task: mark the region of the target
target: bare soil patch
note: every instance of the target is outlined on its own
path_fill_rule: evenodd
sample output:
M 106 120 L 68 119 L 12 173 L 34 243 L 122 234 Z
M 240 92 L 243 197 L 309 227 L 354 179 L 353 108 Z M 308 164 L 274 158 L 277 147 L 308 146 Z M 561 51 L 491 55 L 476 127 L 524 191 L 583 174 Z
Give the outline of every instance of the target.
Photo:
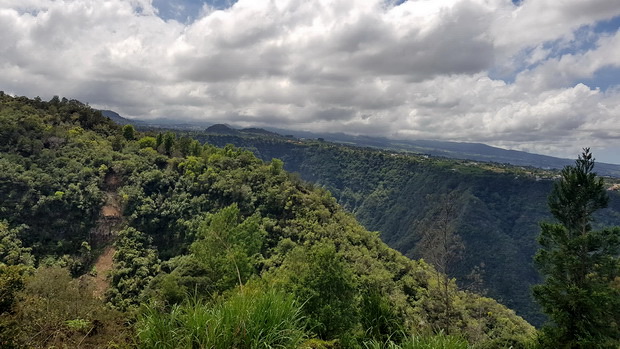
M 94 266 L 97 273 L 94 277 L 94 281 L 95 289 L 94 294 L 98 297 L 103 297 L 106 291 L 109 286 L 109 282 L 107 278 L 108 275 L 113 266 L 113 257 L 116 250 L 113 246 L 107 246 L 102 254 L 98 258 Z

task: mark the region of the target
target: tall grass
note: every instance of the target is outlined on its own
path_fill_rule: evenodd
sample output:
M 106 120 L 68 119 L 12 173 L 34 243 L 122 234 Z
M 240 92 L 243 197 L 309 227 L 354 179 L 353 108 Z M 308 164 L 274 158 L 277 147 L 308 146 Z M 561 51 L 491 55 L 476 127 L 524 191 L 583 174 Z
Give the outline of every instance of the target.
M 234 294 L 224 301 L 213 305 L 197 302 L 189 302 L 172 307 L 167 313 L 151 306 L 147 307 L 136 325 L 140 348 L 207 348 L 211 349 L 228 348 L 250 349 L 259 348 L 296 348 L 304 338 L 303 323 L 299 305 L 292 296 L 273 291 L 262 292 L 255 290 L 245 289 Z
M 401 343 L 397 344 L 391 341 L 382 342 L 372 341 L 364 343 L 365 349 L 467 349 L 471 348 L 466 340 L 459 337 L 447 335 L 442 332 L 431 336 L 424 336 L 412 335 L 403 339 Z

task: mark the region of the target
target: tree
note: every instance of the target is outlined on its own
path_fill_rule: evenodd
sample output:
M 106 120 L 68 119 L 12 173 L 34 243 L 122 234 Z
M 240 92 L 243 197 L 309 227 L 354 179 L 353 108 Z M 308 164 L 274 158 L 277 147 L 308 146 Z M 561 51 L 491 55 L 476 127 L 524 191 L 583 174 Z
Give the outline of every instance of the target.
M 207 216 L 205 220 L 200 222 L 197 230 L 198 238 L 190 247 L 193 256 L 205 269 L 210 271 L 210 276 L 215 291 L 221 292 L 238 285 L 241 289 L 251 276 L 257 273 L 256 265 L 262 258 L 260 254 L 266 233 L 262 226 L 260 215 L 256 214 L 244 220 L 236 203 L 221 210 L 214 214 Z
M 437 200 L 438 204 L 436 210 L 432 212 L 431 219 L 429 226 L 424 233 L 419 244 L 420 253 L 424 259 L 432 265 L 435 269 L 435 275 L 437 291 L 440 296 L 442 305 L 441 319 L 440 328 L 449 334 L 454 321 L 454 317 L 452 313 L 454 294 L 457 289 L 450 284 L 454 283 L 453 279 L 449 276 L 450 266 L 460 259 L 465 246 L 457 232 L 456 225 L 459 213 L 458 200 L 458 192 L 452 192 L 448 194 L 443 194 L 436 197 L 428 196 L 429 201 Z
M 155 137 L 146 136 L 138 140 L 138 143 L 141 149 L 149 147 L 155 149 L 157 148 L 157 141 Z
M 308 328 L 314 332 L 322 339 L 328 339 L 343 338 L 355 325 L 359 319 L 358 309 L 359 305 L 359 300 L 356 294 L 356 287 L 355 276 L 345 260 L 342 254 L 338 252 L 335 245 L 329 241 L 323 241 L 311 246 L 297 247 L 287 254 L 287 257 L 276 276 L 284 286 L 286 290 L 291 292 L 300 300 L 304 302 L 303 310 L 305 314 Z
M 620 228 L 608 228 L 598 231 L 592 230 L 593 215 L 596 211 L 607 206 L 609 200 L 602 181 L 593 171 L 595 160 L 587 147 L 576 161 L 574 166 L 566 166 L 561 173 L 561 179 L 555 184 L 548 201 L 549 208 L 558 223 L 541 223 L 541 233 L 538 240 L 541 246 L 534 259 L 545 277 L 544 283 L 533 288 L 534 296 L 553 322 L 544 328 L 541 338 L 543 345 L 556 348 L 617 348 L 620 343 L 620 288 L 617 284 L 619 279 Z
M 163 137 L 163 142 L 164 150 L 167 155 L 171 155 L 173 147 L 175 143 L 176 139 L 176 135 L 172 132 L 166 132 L 166 133 Z
M 22 242 L 18 236 L 21 231 L 24 227 L 19 227 L 16 229 L 9 229 L 9 224 L 5 221 L 0 221 L 0 265 L 21 265 L 32 266 L 34 263 L 34 259 L 30 252 L 32 252 L 30 248 L 23 247 Z
M 131 141 L 135 139 L 135 129 L 132 125 L 128 124 L 124 126 L 123 125 L 122 132 L 123 136 L 126 140 Z
M 14 317 L 15 306 L 19 298 L 18 294 L 23 288 L 26 268 L 21 265 L 7 265 L 0 262 L 0 348 L 19 348 L 16 342 L 17 338 L 17 333 L 19 332 L 20 324 Z
M 116 251 L 113 258 L 114 262 L 114 268 L 110 273 L 111 288 L 108 290 L 106 295 L 111 304 L 118 309 L 124 311 L 139 306 L 143 292 L 155 275 L 159 273 L 160 262 L 157 256 L 157 251 L 151 247 L 151 238 L 145 234 L 131 227 L 128 227 L 118 233 L 118 239 L 114 244 Z
M 161 146 L 163 142 L 163 135 L 162 133 L 158 133 L 156 139 L 156 148 L 159 148 L 160 144 Z

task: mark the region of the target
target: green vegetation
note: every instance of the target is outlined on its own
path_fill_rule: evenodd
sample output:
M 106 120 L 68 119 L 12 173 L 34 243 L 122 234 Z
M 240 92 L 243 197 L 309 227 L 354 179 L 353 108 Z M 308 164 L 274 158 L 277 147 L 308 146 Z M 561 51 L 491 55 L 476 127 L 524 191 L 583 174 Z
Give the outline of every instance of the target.
M 562 172 L 562 179 L 555 184 L 549 199 L 549 208 L 558 223 L 542 223 L 539 241 L 541 248 L 536 255 L 535 259 L 546 278 L 544 284 L 535 286 L 533 293 L 553 322 L 544 328 L 542 341 L 548 348 L 617 348 L 620 343 L 620 288 L 618 284 L 620 277 L 620 227 L 608 228 L 597 231 L 592 230 L 593 213 L 607 206 L 609 199 L 603 185 L 603 181 L 593 172 L 594 162 L 589 149 L 585 149 L 574 166 L 568 166 Z
M 446 335 L 443 332 L 432 336 L 415 336 L 415 335 L 405 338 L 399 345 L 390 340 L 383 342 L 372 341 L 364 344 L 366 349 L 435 349 L 439 348 L 446 349 L 466 349 L 471 348 L 464 339 L 458 337 Z
M 301 305 L 291 296 L 271 290 L 247 289 L 241 291 L 235 291 L 223 301 L 214 304 L 186 301 L 167 310 L 158 309 L 155 305 L 147 306 L 140 316 L 136 328 L 141 348 L 165 349 L 192 348 L 253 348 L 297 348 L 305 337 L 303 329 L 303 318 L 301 314 Z
M 485 294 L 500 301 L 535 325 L 542 325 L 546 319 L 531 293 L 531 287 L 542 281 L 532 259 L 538 248 L 536 238 L 540 229 L 538 222 L 552 218 L 547 207 L 547 197 L 553 187 L 554 180 L 560 177 L 559 172 L 494 163 L 482 163 L 346 146 L 326 142 L 262 136 L 220 135 L 194 132 L 187 135 L 220 147 L 228 143 L 250 150 L 265 161 L 274 158 L 282 159 L 286 170 L 299 173 L 302 178 L 329 190 L 338 203 L 354 214 L 358 221 L 371 231 L 379 231 L 383 241 L 410 258 L 423 259 L 457 282 L 461 288 Z M 442 231 L 437 224 L 441 220 L 442 198 L 448 196 L 453 204 L 449 230 L 455 242 L 443 245 L 452 249 L 446 263 L 440 263 L 440 256 L 425 247 L 435 239 L 435 251 L 440 247 L 431 231 Z M 609 207 L 596 212 L 595 228 L 618 224 L 620 220 L 620 195 L 615 191 L 609 191 L 610 198 Z M 614 182 L 606 178 L 606 189 Z
M 435 268 L 424 260 L 412 260 L 385 245 L 376 234 L 365 229 L 339 205 L 330 192 L 284 171 L 282 161 L 262 162 L 249 151 L 229 146 L 219 148 L 171 133 L 143 133 L 120 127 L 82 103 L 56 98 L 48 102 L 0 94 L 0 198 L 0 230 L 2 235 L 0 276 L 2 347 L 150 348 L 164 346 L 199 347 L 217 343 L 227 347 L 254 348 L 258 343 L 285 348 L 357 348 L 391 341 L 406 348 L 414 337 L 420 344 L 436 340 L 478 347 L 526 347 L 535 337 L 535 329 L 497 301 L 457 288 L 453 281 L 442 283 Z M 115 252 L 110 272 L 104 272 L 99 255 L 113 244 Z M 395 196 L 394 188 L 386 186 L 371 195 L 379 209 L 383 197 Z M 457 201 L 475 205 L 462 194 Z M 446 318 L 446 294 L 449 298 L 449 312 Z M 376 157 L 377 161 L 392 157 L 386 154 Z M 432 172 L 422 172 L 415 175 L 423 178 Z M 351 200 L 356 198 L 354 187 L 349 195 Z M 374 180 L 369 171 L 366 180 Z
M 31 275 L 27 279 L 23 288 L 17 295 L 18 300 L 14 306 L 13 314 L 9 319 L 14 321 L 10 329 L 16 334 L 11 340 L 12 344 L 19 348 L 30 347 L 40 348 L 61 347 L 82 347 L 93 348 L 105 346 L 109 341 L 122 342 L 127 331 L 124 325 L 124 320 L 121 314 L 107 307 L 93 295 L 92 285 L 84 278 L 74 279 L 66 268 L 41 266 Z
M 153 278 L 159 271 L 159 261 L 157 258 L 157 252 L 150 245 L 150 239 L 142 233 L 133 228 L 129 227 L 119 232 L 115 245 L 116 251 L 114 258 L 115 268 L 110 275 L 111 283 L 116 286 L 110 289 L 109 288 L 106 299 L 116 308 L 122 310 L 127 310 L 133 307 L 137 307 L 142 301 L 142 292 L 149 284 Z

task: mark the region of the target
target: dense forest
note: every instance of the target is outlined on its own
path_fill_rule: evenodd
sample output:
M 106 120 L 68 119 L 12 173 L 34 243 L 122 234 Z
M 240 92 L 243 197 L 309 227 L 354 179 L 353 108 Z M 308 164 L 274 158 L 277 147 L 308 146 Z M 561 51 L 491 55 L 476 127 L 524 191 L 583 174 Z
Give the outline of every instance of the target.
M 345 348 L 401 348 L 426 347 L 475 348 L 529 347 L 535 339 L 535 329 L 509 309 L 494 300 L 456 286 L 455 281 L 424 260 L 411 260 L 382 242 L 377 234 L 364 229 L 330 192 L 285 171 L 281 160 L 262 161 L 249 151 L 229 145 L 220 148 L 169 132 L 137 132 L 131 125 L 119 126 L 82 102 L 55 97 L 48 102 L 0 93 L 0 346 L 4 348 Z
M 533 263 L 533 257 L 538 247 L 536 238 L 540 232 L 539 222 L 552 219 L 547 206 L 547 198 L 560 172 L 534 168 L 442 158 L 367 148 L 354 147 L 316 140 L 287 138 L 220 127 L 189 135 L 201 141 L 220 146 L 231 144 L 253 151 L 255 155 L 265 160 L 276 158 L 282 159 L 286 170 L 298 173 L 303 178 L 329 190 L 342 206 L 354 214 L 358 221 L 367 229 L 380 232 L 381 240 L 412 259 L 433 259 L 432 252 L 424 242 L 429 230 L 433 229 L 444 204 L 443 196 L 450 195 L 453 205 L 450 223 L 462 242 L 457 255 L 448 262 L 444 271 L 456 278 L 461 287 L 484 293 L 508 306 L 533 324 L 540 325 L 546 320 L 531 294 L 531 286 L 543 281 Z M 620 195 L 610 190 L 611 200 L 607 208 L 597 213 L 595 226 L 617 225 L 620 220 Z
M 484 164 L 342 146 L 319 141 L 302 141 L 251 129 L 236 135 L 177 134 L 163 130 L 138 131 L 131 125 L 120 126 L 82 102 L 55 97 L 48 102 L 0 93 L 0 345 L 4 348 L 399 348 L 616 348 L 620 340 L 620 262 L 620 228 L 602 228 L 618 221 L 617 195 L 607 193 L 609 185 L 595 175 L 593 158 L 586 148 L 577 161 L 560 173 L 495 164 Z M 482 294 L 490 294 L 539 322 L 528 287 L 537 282 L 533 294 L 551 320 L 539 332 L 511 310 Z M 366 231 L 350 211 L 368 227 L 376 227 L 381 233 Z M 545 278 L 533 271 L 532 254 L 538 248 L 534 261 Z M 285 169 L 297 170 L 308 182 Z M 406 254 L 390 248 L 381 238 Z

